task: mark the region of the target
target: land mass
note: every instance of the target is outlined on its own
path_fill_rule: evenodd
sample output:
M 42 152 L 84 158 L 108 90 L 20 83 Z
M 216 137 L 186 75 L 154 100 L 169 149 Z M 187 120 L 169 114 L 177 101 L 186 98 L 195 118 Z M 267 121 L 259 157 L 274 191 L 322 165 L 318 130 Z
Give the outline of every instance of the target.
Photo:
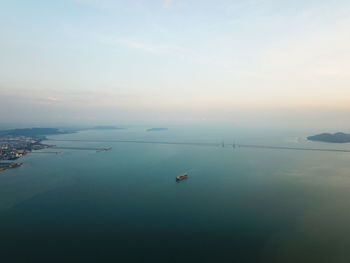
M 307 137 L 308 140 L 313 141 L 317 141 L 333 143 L 346 143 L 350 142 L 350 134 L 342 133 L 343 132 L 338 132 L 333 134 L 329 133 L 324 133 L 312 136 Z
M 70 133 L 69 131 L 61 130 L 63 129 L 51 128 L 25 128 L 23 129 L 19 129 L 1 130 L 0 133 L 0 137 L 14 137 L 18 136 L 35 137 L 41 137 L 45 135 L 50 135 L 63 134 Z
M 1 163 L 0 161 L 0 171 L 2 171 L 8 169 L 20 167 L 23 163 L 17 163 L 11 162 Z
M 99 130 L 115 130 L 124 129 L 119 127 L 114 126 L 110 126 L 107 125 L 103 126 L 96 126 L 90 129 Z
M 26 128 L 22 129 L 2 130 L 0 132 L 0 171 L 8 169 L 20 167 L 23 163 L 4 162 L 18 159 L 34 150 L 46 149 L 55 145 L 46 145 L 41 142 L 46 139 L 45 135 L 49 135 L 64 134 L 74 132 L 55 128 Z
M 164 131 L 169 129 L 167 128 L 151 128 L 146 130 L 147 132 L 154 131 Z

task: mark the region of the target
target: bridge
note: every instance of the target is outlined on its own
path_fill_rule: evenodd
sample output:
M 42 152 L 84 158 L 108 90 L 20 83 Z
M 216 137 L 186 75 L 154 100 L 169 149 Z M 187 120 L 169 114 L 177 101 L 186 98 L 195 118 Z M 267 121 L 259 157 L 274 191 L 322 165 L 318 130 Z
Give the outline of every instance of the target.
M 71 139 L 48 139 L 51 141 L 74 142 L 85 142 L 108 143 L 122 143 L 145 144 L 152 144 L 175 145 L 180 145 L 199 146 L 203 146 L 220 147 L 224 148 L 228 147 L 237 148 L 251 148 L 262 149 L 281 150 L 285 150 L 308 151 L 333 152 L 350 153 L 350 149 L 343 149 L 321 148 L 313 148 L 299 147 L 277 146 L 262 145 L 248 144 L 235 144 L 237 143 L 225 144 L 224 142 L 220 143 L 212 143 L 190 142 L 180 142 L 158 141 L 132 140 L 105 140 Z M 54 147 L 57 149 L 63 149 L 84 150 L 88 150 L 105 151 L 111 148 L 96 148 L 74 147 Z
M 65 146 L 55 146 L 50 148 L 59 149 L 78 150 L 89 150 L 96 151 L 98 152 L 111 150 L 111 147 L 106 148 L 102 148 L 86 147 L 79 147 L 67 146 L 69 147 Z

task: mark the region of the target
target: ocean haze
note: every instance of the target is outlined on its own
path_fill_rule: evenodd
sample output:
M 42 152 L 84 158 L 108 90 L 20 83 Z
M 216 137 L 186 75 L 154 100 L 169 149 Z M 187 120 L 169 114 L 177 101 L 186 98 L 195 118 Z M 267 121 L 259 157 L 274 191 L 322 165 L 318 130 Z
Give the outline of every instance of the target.
M 221 120 L 226 123 L 234 119 L 240 121 L 259 121 L 260 115 L 265 119 L 276 118 L 281 121 L 294 116 L 296 120 L 315 122 L 315 119 L 339 123 L 347 121 L 350 110 L 349 75 L 346 70 L 349 66 L 349 51 L 350 41 L 348 31 L 350 24 L 348 15 L 350 8 L 348 1 L 294 1 L 290 3 L 272 0 L 252 1 L 223 1 L 218 4 L 211 1 L 129 1 L 125 2 L 115 1 L 66 0 L 55 2 L 36 0 L 29 3 L 21 3 L 14 1 L 3 1 L 0 14 L 6 22 L 0 25 L 0 32 L 4 39 L 0 43 L 0 86 L 1 98 L 0 111 L 7 114 L 1 114 L 0 121 L 12 123 L 52 123 L 67 124 L 120 121 L 137 123 L 151 121 Z

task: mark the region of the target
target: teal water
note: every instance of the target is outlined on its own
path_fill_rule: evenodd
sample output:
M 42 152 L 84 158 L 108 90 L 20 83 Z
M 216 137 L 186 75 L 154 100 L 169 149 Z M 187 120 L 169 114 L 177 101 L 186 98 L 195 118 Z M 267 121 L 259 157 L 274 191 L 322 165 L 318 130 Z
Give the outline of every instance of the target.
M 29 154 L 22 159 L 24 166 L 0 173 L 0 262 L 350 262 L 350 154 L 333 152 L 310 152 L 287 150 L 177 145 L 47 141 L 59 146 L 102 147 L 113 146 L 111 151 L 97 153 L 93 151 L 61 150 L 61 154 Z M 350 149 L 350 145 L 339 145 L 307 142 L 303 137 L 309 134 L 253 131 L 190 129 L 172 128 L 168 131 L 156 132 L 146 132 L 144 127 L 113 131 L 86 131 L 74 134 L 51 136 L 51 139 L 95 139 L 111 140 L 115 139 L 184 142 L 233 142 L 281 146 Z M 185 172 L 189 173 L 189 178 L 179 183 L 175 183 L 175 177 Z

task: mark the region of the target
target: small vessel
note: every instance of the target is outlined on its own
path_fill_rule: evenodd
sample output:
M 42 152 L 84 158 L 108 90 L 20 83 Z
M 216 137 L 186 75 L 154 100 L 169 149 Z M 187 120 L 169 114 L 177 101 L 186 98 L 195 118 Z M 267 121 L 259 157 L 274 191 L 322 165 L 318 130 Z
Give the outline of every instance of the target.
M 97 149 L 96 152 L 109 151 L 113 148 L 111 147 L 107 147 L 109 148 L 105 148 Z
M 182 175 L 176 177 L 176 181 L 180 181 L 188 178 L 188 176 L 186 173 Z

